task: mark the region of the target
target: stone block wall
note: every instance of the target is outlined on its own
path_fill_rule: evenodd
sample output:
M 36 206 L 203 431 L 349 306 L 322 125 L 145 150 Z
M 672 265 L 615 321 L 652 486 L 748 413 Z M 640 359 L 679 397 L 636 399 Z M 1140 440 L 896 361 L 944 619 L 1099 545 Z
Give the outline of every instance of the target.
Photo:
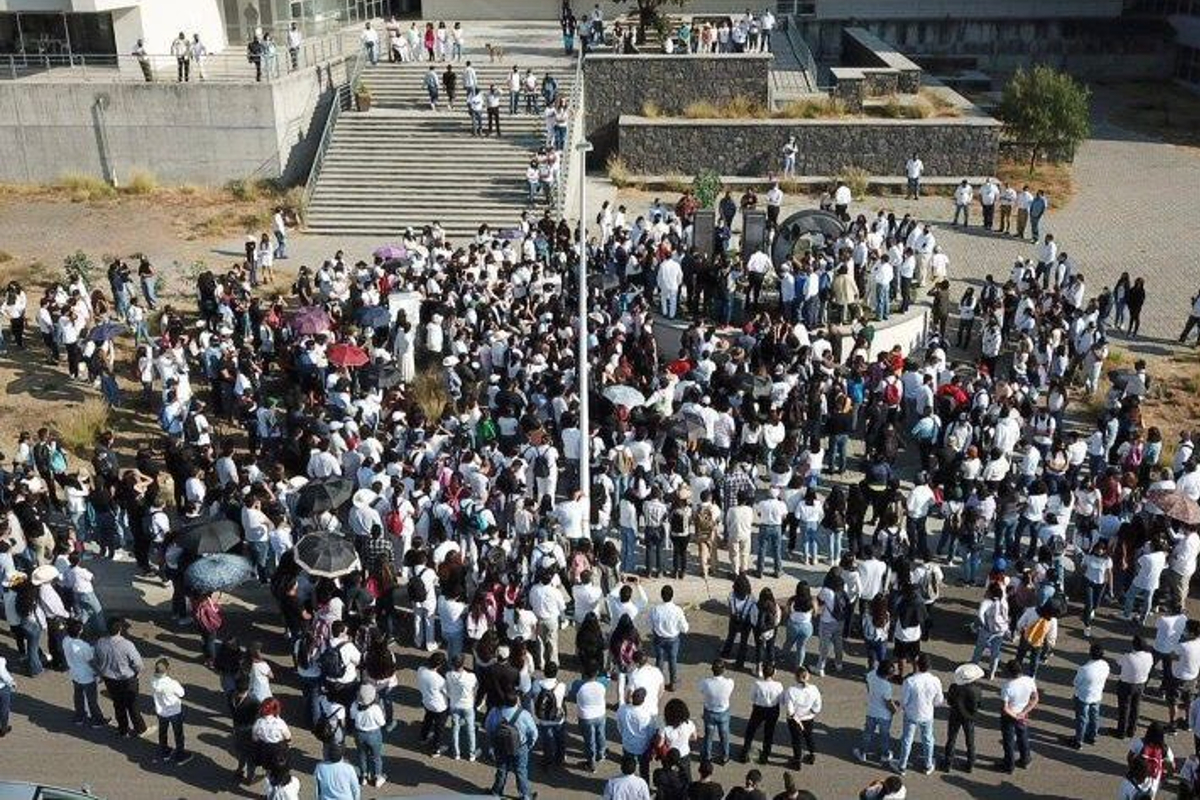
M 620 122 L 620 152 L 631 173 L 645 175 L 693 175 L 710 168 L 724 176 L 762 176 L 781 169 L 781 148 L 791 134 L 796 136 L 800 150 L 797 160 L 797 173 L 811 176 L 834 176 L 850 167 L 859 167 L 876 176 L 903 176 L 905 162 L 914 151 L 921 154 L 928 176 L 991 176 L 997 168 L 1001 123 L 988 117 L 929 120 L 690 120 L 623 117 Z
M 774 58 L 769 54 L 677 55 L 653 54 L 614 55 L 607 54 L 590 54 L 584 61 L 583 71 L 586 95 L 585 110 L 585 132 L 595 147 L 590 163 L 602 165 L 618 145 L 618 121 L 622 115 L 641 115 L 644 104 L 653 103 L 666 115 L 678 114 L 691 103 L 705 101 L 719 105 L 740 95 L 766 106 L 770 101 L 769 73 Z
M 879 68 L 881 69 L 863 69 L 865 96 L 872 97 L 877 97 L 895 94 L 899 91 L 899 72 L 895 70 Z

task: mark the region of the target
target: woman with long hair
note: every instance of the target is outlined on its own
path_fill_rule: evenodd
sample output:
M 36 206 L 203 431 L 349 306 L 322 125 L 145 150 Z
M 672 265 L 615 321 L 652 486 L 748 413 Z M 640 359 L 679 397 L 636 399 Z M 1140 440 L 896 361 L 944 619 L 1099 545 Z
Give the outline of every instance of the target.
M 615 673 L 618 679 L 618 696 L 624 704 L 626 678 L 627 674 L 634 664 L 635 657 L 641 646 L 640 636 L 631 617 L 627 614 L 623 614 L 610 635 L 608 648 L 611 673 Z
M 599 619 L 595 612 L 589 612 L 576 630 L 576 654 L 580 662 L 580 671 L 584 674 L 591 672 L 596 674 L 603 669 L 605 653 L 605 643 Z
M 754 610 L 756 603 L 753 596 L 749 579 L 744 571 L 734 578 L 731 594 L 728 599 L 729 609 L 728 631 L 726 639 L 721 650 L 721 657 L 728 660 L 732 652 L 735 638 L 738 639 L 738 649 L 735 668 L 742 669 L 744 663 Z
M 687 777 L 687 782 L 691 783 L 690 759 L 692 743 L 698 740 L 699 736 L 695 723 L 691 719 L 690 711 L 687 705 L 682 699 L 676 697 L 667 701 L 663 709 L 662 724 L 658 732 L 662 747 L 668 751 L 677 752 L 679 766 Z
M 813 617 L 815 606 L 810 586 L 806 581 L 799 581 L 794 592 L 785 605 L 786 617 L 784 621 L 786 630 L 785 640 L 780 657 L 785 658 L 795 652 L 795 668 L 805 665 L 807 644 L 814 632 Z

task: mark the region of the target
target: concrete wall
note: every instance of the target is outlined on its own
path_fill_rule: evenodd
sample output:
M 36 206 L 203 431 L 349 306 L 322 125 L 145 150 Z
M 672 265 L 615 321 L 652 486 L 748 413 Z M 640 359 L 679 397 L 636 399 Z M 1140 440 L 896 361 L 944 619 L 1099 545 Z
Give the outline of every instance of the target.
M 770 54 L 708 55 L 607 55 L 593 54 L 584 59 L 584 78 L 587 94 L 585 122 L 586 134 L 596 148 L 591 163 L 602 164 L 617 146 L 617 122 L 623 114 L 641 114 L 645 103 L 653 102 L 666 114 L 678 114 L 692 102 L 707 101 L 719 104 L 736 96 L 743 96 L 765 105 L 770 101 L 769 72 L 774 59 Z
M 844 20 L 859 19 L 905 18 L 909 19 L 928 18 L 984 19 L 1003 18 L 1024 20 L 1042 18 L 1115 17 L 1122 12 L 1123 0 L 1006 0 L 1000 3 L 984 2 L 980 0 L 816 0 L 816 18 Z
M 105 176 L 114 168 L 119 180 L 125 180 L 134 168 L 153 172 L 161 182 L 185 182 L 214 185 L 249 176 L 297 181 L 306 176 L 333 93 L 330 81 L 345 84 L 346 76 L 343 62 L 321 70 L 307 70 L 272 84 L 175 84 L 99 83 L 73 84 L 0 82 L 0 153 L 0 182 L 50 183 L 67 172 Z M 111 165 L 104 162 L 94 106 L 99 95 L 109 97 L 104 115 Z
M 800 175 L 834 176 L 848 167 L 859 167 L 876 176 L 902 175 L 905 162 L 912 152 L 920 152 L 929 176 L 979 176 L 995 174 L 1001 124 L 990 117 L 952 119 L 910 120 L 877 119 L 844 121 L 830 120 L 706 120 L 652 119 L 631 116 L 620 119 L 620 153 L 631 173 L 646 175 L 692 175 L 709 168 L 724 176 L 761 176 L 781 169 L 781 149 L 789 135 L 796 135 L 799 148 L 797 171 Z

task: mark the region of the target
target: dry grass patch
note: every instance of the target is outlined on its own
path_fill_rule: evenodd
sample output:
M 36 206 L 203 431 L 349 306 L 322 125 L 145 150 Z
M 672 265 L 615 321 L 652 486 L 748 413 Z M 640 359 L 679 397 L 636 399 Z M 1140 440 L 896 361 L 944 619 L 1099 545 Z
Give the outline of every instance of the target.
M 837 98 L 827 97 L 816 97 L 787 102 L 773 113 L 772 117 L 784 119 L 837 119 L 850 116 L 843 101 Z
M 634 179 L 630 170 L 622 158 L 618 155 L 612 155 L 606 162 L 606 173 L 609 179 L 618 189 L 627 188 L 642 188 L 642 183 Z
M 446 405 L 450 400 L 441 371 L 437 368 L 431 368 L 417 373 L 411 388 L 411 395 L 428 419 L 433 420 L 440 419 Z
M 648 100 L 643 103 L 642 110 L 642 116 L 650 118 L 658 118 L 663 116 L 661 108 L 654 101 Z
M 870 174 L 866 169 L 856 166 L 850 166 L 840 171 L 835 179 L 840 182 L 845 183 L 855 197 L 862 197 L 866 195 L 869 185 Z
M 72 202 L 93 202 L 98 200 L 111 198 L 117 194 L 115 188 L 102 179 L 92 175 L 77 173 L 65 173 L 55 187 L 66 194 Z
M 1049 196 L 1052 208 L 1065 206 L 1075 195 L 1076 189 L 1072 164 L 1044 162 L 1038 164 L 1031 172 L 1027 161 L 1004 159 L 999 164 L 996 178 L 1017 188 L 1028 184 L 1033 192 L 1040 188 L 1045 190 Z
M 130 174 L 128 181 L 124 185 L 120 187 L 120 192 L 124 194 L 137 195 L 148 195 L 153 193 L 158 187 L 156 178 L 153 173 L 145 170 L 133 170 Z
M 89 397 L 71 408 L 71 412 L 60 424 L 59 431 L 61 444 L 70 452 L 82 458 L 89 455 L 99 433 L 109 427 L 110 407 L 99 397 Z
M 1111 122 L 1127 130 L 1152 136 L 1172 144 L 1190 147 L 1200 147 L 1200 96 L 1176 84 L 1157 81 L 1131 81 L 1117 84 L 1111 88 L 1113 99 L 1108 117 Z

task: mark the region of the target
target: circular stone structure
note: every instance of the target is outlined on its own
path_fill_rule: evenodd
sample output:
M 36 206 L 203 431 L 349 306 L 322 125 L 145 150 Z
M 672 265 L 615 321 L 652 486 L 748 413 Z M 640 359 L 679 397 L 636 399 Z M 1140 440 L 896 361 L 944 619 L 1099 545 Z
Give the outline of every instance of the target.
M 779 225 L 778 231 L 772 244 L 772 259 L 775 264 L 787 263 L 793 256 L 809 252 L 814 248 L 823 249 L 845 232 L 845 225 L 834 213 L 821 210 L 803 210 L 791 215 Z

